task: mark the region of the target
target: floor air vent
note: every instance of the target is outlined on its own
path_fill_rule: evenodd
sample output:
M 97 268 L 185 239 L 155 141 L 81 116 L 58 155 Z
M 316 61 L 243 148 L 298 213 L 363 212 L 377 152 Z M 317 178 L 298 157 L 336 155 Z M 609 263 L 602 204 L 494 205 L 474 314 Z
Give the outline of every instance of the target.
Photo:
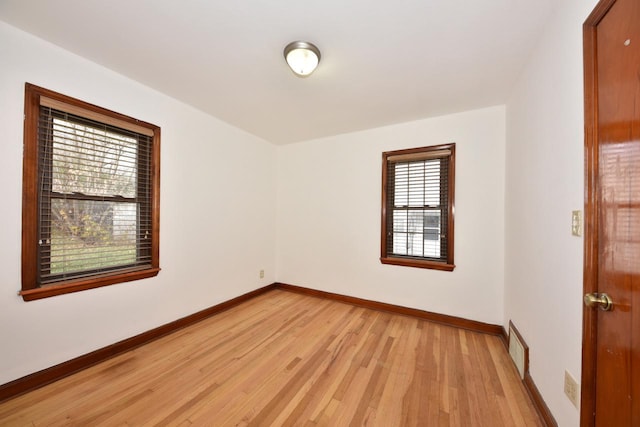
M 522 338 L 522 337 L 511 321 L 510 320 L 509 325 L 508 344 L 510 356 L 514 363 L 520 375 L 521 379 L 524 379 L 524 374 L 528 371 L 529 355 L 529 351 L 528 347 Z

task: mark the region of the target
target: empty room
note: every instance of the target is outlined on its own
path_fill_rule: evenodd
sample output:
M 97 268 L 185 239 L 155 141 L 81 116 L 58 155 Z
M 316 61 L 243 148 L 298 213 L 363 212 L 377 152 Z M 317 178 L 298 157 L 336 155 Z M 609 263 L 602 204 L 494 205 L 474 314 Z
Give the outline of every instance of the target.
M 0 0 L 0 178 L 3 183 L 0 241 L 0 426 L 489 426 L 640 426 L 640 318 L 634 310 L 640 299 L 640 0 L 500 0 L 302 1 Z

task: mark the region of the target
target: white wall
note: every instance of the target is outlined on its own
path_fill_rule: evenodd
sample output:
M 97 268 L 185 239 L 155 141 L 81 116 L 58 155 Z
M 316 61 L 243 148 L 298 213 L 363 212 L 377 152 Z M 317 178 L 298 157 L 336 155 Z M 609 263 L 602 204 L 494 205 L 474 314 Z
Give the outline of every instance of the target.
M 148 88 L 0 22 L 0 111 L 0 172 L 4 197 L 0 210 L 0 363 L 0 384 L 126 338 L 275 281 L 283 282 L 503 325 L 512 318 L 531 348 L 531 375 L 561 426 L 578 425 L 578 412 L 562 394 L 562 379 L 565 368 L 579 380 L 581 347 L 582 239 L 570 236 L 570 212 L 583 206 L 582 23 L 597 0 L 565 0 L 554 14 L 505 106 L 488 108 L 280 147 L 275 147 Z M 161 223 L 161 274 L 156 278 L 26 303 L 15 294 L 20 287 L 20 245 L 23 84 L 28 81 L 162 126 Z M 380 264 L 379 260 L 381 152 L 390 150 L 446 143 L 457 142 L 455 271 L 451 273 Z M 258 269 L 266 269 L 266 278 L 258 280 Z M 210 196 L 197 201 L 198 193 Z
M 494 107 L 278 147 L 277 279 L 281 282 L 472 319 L 497 324 L 503 323 L 504 243 L 504 185 L 505 107 Z M 380 264 L 381 155 L 383 151 L 449 143 L 456 142 L 455 271 L 447 272 Z
M 530 369 L 532 377 L 560 426 L 579 425 L 579 412 L 563 394 L 563 377 L 565 368 L 579 381 L 581 373 L 582 301 L 582 238 L 571 236 L 571 210 L 583 209 L 583 127 L 582 24 L 595 5 L 597 0 L 566 0 L 551 18 L 546 29 L 513 91 L 507 106 L 506 204 L 505 323 L 512 319 L 530 347 Z
M 0 22 L 0 130 L 0 178 L 3 196 L 0 211 L 0 384 L 113 343 L 268 284 L 275 280 L 275 147 L 265 142 L 166 96 Z M 161 155 L 161 231 L 160 260 L 162 270 L 158 277 L 25 303 L 16 293 L 20 288 L 22 129 L 24 82 L 30 82 L 158 125 L 162 128 Z M 265 279 L 259 279 L 259 269 L 266 269 Z

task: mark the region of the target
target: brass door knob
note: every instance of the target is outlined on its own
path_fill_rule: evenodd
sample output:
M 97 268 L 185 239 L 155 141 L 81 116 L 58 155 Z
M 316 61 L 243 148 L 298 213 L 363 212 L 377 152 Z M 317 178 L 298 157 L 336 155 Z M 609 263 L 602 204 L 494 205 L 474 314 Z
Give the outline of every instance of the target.
M 584 296 L 584 302 L 586 306 L 591 307 L 597 307 L 604 311 L 611 311 L 613 308 L 613 302 L 611 298 L 605 293 L 589 293 Z

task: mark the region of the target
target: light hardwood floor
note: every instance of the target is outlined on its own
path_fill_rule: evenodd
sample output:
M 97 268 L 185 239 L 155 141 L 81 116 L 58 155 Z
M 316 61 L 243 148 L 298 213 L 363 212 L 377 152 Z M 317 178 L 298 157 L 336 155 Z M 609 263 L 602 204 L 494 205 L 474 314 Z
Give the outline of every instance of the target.
M 499 337 L 444 326 L 410 317 L 371 310 L 329 300 L 278 290 L 274 290 L 187 328 L 42 388 L 0 404 L 0 426 L 115 426 L 119 425 L 224 426 L 491 426 L 542 426 Z

